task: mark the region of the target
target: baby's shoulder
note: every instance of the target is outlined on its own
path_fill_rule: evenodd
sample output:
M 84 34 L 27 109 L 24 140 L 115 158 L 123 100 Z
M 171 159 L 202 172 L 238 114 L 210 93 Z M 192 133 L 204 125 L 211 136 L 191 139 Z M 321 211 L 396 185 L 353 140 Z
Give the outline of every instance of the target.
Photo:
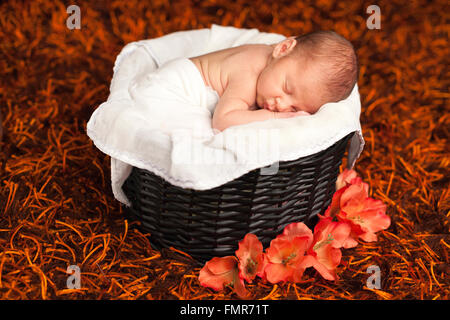
M 266 62 L 260 48 L 256 45 L 243 45 L 235 48 L 236 50 L 223 61 L 224 67 L 228 69 L 231 74 L 237 77 L 245 77 L 252 78 L 256 79 L 263 68 Z

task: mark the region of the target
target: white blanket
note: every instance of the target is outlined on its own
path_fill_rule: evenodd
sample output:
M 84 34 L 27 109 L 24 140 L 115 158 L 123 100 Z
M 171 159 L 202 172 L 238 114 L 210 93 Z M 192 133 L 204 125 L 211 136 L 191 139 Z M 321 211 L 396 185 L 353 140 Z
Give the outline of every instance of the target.
M 187 58 L 226 48 L 252 43 L 274 44 L 286 38 L 282 35 L 260 32 L 256 29 L 239 29 L 232 27 L 223 27 L 213 24 L 210 29 L 177 32 L 155 39 L 132 42 L 124 47 L 116 60 L 108 100 L 100 105 L 93 113 L 87 125 L 87 134 L 101 151 L 111 156 L 111 176 L 112 188 L 115 198 L 126 205 L 131 205 L 121 188 L 133 166 L 149 170 L 174 185 L 188 189 L 205 190 L 219 186 L 237 178 L 254 169 L 261 168 L 261 174 L 275 174 L 278 168 L 278 162 L 293 160 L 316 153 L 329 147 L 351 132 L 357 131 L 349 143 L 348 168 L 353 167 L 365 144 L 359 120 L 361 106 L 357 84 L 348 98 L 337 103 L 328 103 L 322 106 L 317 113 L 309 116 L 261 121 L 230 127 L 222 132 L 214 132 L 211 127 L 211 121 L 215 106 L 219 98 L 215 91 L 205 86 L 201 76 L 193 63 Z

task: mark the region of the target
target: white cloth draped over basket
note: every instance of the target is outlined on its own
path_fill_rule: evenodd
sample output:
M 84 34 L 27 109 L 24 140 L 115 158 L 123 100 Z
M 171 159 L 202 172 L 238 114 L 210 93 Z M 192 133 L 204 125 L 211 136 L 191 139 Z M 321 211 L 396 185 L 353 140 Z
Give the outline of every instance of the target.
M 273 44 L 287 38 L 279 34 L 260 32 L 256 29 L 242 29 L 218 26 L 213 24 L 211 28 L 176 32 L 154 39 L 137 41 L 127 44 L 116 58 L 108 99 L 95 110 L 87 124 L 87 134 L 101 151 L 111 156 L 111 178 L 113 194 L 117 200 L 129 206 L 129 202 L 121 187 L 129 175 L 133 166 L 148 170 L 179 187 L 200 190 L 207 190 L 227 183 L 254 169 L 261 168 L 261 174 L 271 174 L 275 172 L 279 161 L 290 161 L 322 151 L 352 132 L 357 132 L 350 141 L 348 156 L 348 167 L 352 169 L 365 144 L 359 119 L 361 108 L 360 98 L 357 84 L 348 98 L 337 103 L 326 103 L 314 115 L 254 122 L 248 124 L 230 127 L 222 132 L 212 132 L 211 121 L 218 95 L 203 83 L 200 73 L 194 75 L 192 69 L 180 70 L 178 64 L 188 61 L 180 59 L 202 55 L 214 51 L 246 44 Z M 194 100 L 203 106 L 192 106 L 190 101 L 183 105 L 183 94 L 190 95 L 191 91 L 195 91 Z M 178 100 L 164 99 L 169 91 L 174 89 L 179 96 Z M 141 95 L 133 93 L 133 88 L 146 86 Z M 175 78 L 176 86 L 171 87 L 170 77 Z

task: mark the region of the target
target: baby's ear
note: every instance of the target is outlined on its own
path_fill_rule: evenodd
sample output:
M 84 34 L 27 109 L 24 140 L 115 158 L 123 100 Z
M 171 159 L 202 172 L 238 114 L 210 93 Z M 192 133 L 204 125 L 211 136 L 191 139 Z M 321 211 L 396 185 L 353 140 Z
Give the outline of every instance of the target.
M 290 53 L 296 45 L 297 41 L 296 42 L 295 37 L 291 37 L 279 42 L 275 47 L 273 51 L 273 57 L 276 58 L 284 56 Z

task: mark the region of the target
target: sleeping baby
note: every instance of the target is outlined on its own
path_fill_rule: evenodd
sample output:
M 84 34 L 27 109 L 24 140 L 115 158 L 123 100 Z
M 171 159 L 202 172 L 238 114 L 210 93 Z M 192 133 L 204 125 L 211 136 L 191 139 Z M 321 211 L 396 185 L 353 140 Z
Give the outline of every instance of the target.
M 324 104 L 328 102 L 337 102 L 349 96 L 358 78 L 358 69 L 357 58 L 352 44 L 344 38 L 332 31 L 319 31 L 296 37 L 290 37 L 276 44 L 271 45 L 261 44 L 248 44 L 213 52 L 200 56 L 189 58 L 198 69 L 206 86 L 211 88 L 217 92 L 220 98 L 215 108 L 212 120 L 212 128 L 221 131 L 231 126 L 245 124 L 249 122 L 314 114 Z

